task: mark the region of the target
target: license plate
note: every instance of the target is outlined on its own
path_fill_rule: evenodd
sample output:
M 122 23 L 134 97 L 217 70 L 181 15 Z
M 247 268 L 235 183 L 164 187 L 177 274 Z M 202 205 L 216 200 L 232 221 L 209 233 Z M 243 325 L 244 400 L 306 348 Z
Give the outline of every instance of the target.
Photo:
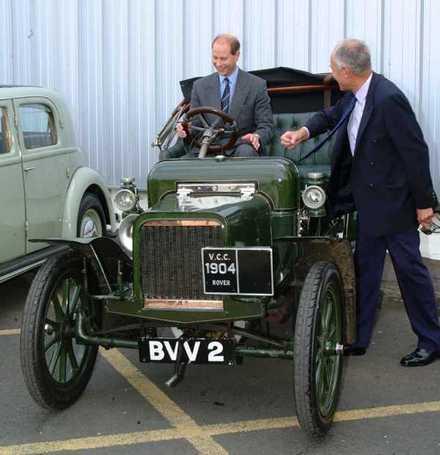
M 179 348 L 181 352 L 180 362 L 199 364 L 222 364 L 232 362 L 233 346 L 233 340 L 208 340 L 203 338 L 183 340 L 177 339 L 153 338 L 141 337 L 139 340 L 139 346 L 140 362 L 175 363 L 179 354 Z
M 273 296 L 273 268 L 272 249 L 269 247 L 242 247 L 236 248 L 228 247 L 222 248 L 204 247 L 201 252 L 202 254 L 202 269 L 203 289 L 205 294 L 214 294 L 253 296 Z

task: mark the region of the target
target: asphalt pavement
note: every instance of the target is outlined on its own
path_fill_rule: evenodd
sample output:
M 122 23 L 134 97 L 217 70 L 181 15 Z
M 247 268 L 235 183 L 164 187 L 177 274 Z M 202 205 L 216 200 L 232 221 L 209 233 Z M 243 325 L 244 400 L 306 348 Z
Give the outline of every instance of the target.
M 277 454 L 440 454 L 440 360 L 422 368 L 406 369 L 399 365 L 400 357 L 413 349 L 416 341 L 410 329 L 398 292 L 391 286 L 385 286 L 385 296 L 376 327 L 372 346 L 365 357 L 349 358 L 345 364 L 344 382 L 338 411 L 333 428 L 325 439 L 317 445 L 309 443 L 298 426 L 294 413 L 292 373 L 292 362 L 287 360 L 248 359 L 239 367 L 215 366 L 190 366 L 184 382 L 171 390 L 163 384 L 172 374 L 171 366 L 140 364 L 137 352 L 128 350 L 101 351 L 90 383 L 80 400 L 70 408 L 61 412 L 49 412 L 38 407 L 29 396 L 22 377 L 19 358 L 19 333 L 21 313 L 32 275 L 28 275 L 0 285 L 0 454 L 72 453 L 77 454 L 191 454 L 196 453 Z

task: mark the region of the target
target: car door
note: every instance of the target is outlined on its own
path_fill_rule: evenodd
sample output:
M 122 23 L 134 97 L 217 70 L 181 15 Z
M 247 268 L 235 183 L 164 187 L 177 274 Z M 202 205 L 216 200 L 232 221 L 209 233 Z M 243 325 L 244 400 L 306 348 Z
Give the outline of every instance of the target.
M 13 259 L 25 253 L 25 206 L 24 189 L 20 151 L 14 131 L 13 126 L 14 122 L 13 117 L 13 106 L 11 100 L 0 100 L 0 205 L 1 209 L 0 214 L 1 218 L 0 225 L 0 263 Z
M 55 106 L 49 99 L 33 97 L 14 100 L 22 155 L 26 209 L 27 249 L 28 253 L 44 246 L 46 244 L 29 242 L 29 239 L 55 237 L 61 237 L 65 195 L 70 180 L 69 157 L 71 150 L 63 147 L 59 114 Z

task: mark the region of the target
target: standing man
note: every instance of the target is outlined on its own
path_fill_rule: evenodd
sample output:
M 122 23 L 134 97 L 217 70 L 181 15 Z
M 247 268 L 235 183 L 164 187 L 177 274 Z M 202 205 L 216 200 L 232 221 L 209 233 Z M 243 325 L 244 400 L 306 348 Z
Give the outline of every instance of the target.
M 420 255 L 418 225 L 429 226 L 436 203 L 429 168 L 429 153 L 420 128 L 408 101 L 402 92 L 390 81 L 372 71 L 369 49 L 361 40 L 349 39 L 338 44 L 331 54 L 331 70 L 341 89 L 347 92 L 336 105 L 313 116 L 305 126 L 294 132 L 286 132 L 281 138 L 282 144 L 289 149 L 304 141 L 325 131 L 338 127 L 332 159 L 332 171 L 329 184 L 329 197 L 332 213 L 336 215 L 358 210 L 358 228 L 355 257 L 357 281 L 358 331 L 357 343 L 346 348 L 345 354 L 360 355 L 365 353 L 371 338 L 378 303 L 386 249 L 390 253 L 401 293 L 412 328 L 418 338 L 417 350 L 401 358 L 401 366 L 425 366 L 440 356 L 440 330 L 432 281 Z
M 193 85 L 191 99 L 191 108 L 203 106 L 213 107 L 222 110 L 230 116 L 237 122 L 240 138 L 237 142 L 232 152 L 231 156 L 250 157 L 266 154 L 265 147 L 271 139 L 273 124 L 272 111 L 265 81 L 240 69 L 237 65 L 240 54 L 240 42 L 235 36 L 228 34 L 222 34 L 213 39 L 212 46 L 212 62 L 217 72 L 197 80 Z M 179 123 L 176 128 L 178 136 L 182 138 L 186 137 L 186 133 Z

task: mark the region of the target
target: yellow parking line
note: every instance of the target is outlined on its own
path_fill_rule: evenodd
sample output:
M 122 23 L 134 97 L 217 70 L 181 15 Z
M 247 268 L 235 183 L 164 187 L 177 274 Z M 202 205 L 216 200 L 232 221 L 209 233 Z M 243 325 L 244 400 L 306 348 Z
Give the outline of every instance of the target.
M 23 455 L 47 453 L 59 451 L 89 450 L 117 446 L 184 439 L 187 435 L 182 433 L 182 428 L 172 428 L 174 429 L 153 430 L 149 431 L 81 438 L 66 440 L 37 443 L 33 443 L 0 447 L 0 455 Z M 440 412 L 440 401 L 429 402 L 350 410 L 338 412 L 335 417 L 335 422 L 344 422 L 368 419 L 436 412 Z M 275 429 L 295 428 L 299 426 L 296 417 L 282 417 L 284 418 L 263 419 L 233 422 L 226 424 L 216 424 L 199 426 L 199 431 L 203 431 L 205 436 L 214 436 Z M 194 434 L 190 430 L 187 434 Z
M 363 409 L 345 411 L 341 411 L 336 413 L 334 421 L 339 422 L 387 417 L 434 412 L 440 412 L 440 401 L 435 401 L 431 402 L 427 402 L 399 405 L 395 405 Z
M 6 336 L 19 335 L 20 333 L 20 329 L 6 329 L 4 330 L 0 330 L 0 336 Z
M 165 429 L 163 430 L 158 430 L 111 435 L 92 437 L 79 438 L 64 440 L 36 443 L 30 443 L 18 445 L 0 447 L 0 455 L 18 455 L 41 454 L 62 451 L 67 451 L 88 450 L 146 443 L 182 439 L 177 429 Z
M 182 437 L 186 438 L 198 451 L 204 454 L 227 454 L 227 451 L 219 444 L 215 441 L 187 414 L 163 392 L 147 377 L 143 374 L 121 353 L 118 350 L 114 349 L 110 351 L 101 350 L 101 353 L 104 357 L 112 366 L 117 371 L 165 418 L 178 430 Z
M 103 357 L 165 418 L 175 427 L 168 429 L 80 438 L 66 440 L 24 444 L 0 447 L 0 455 L 25 454 L 37 454 L 61 451 L 89 450 L 94 449 L 182 439 L 187 439 L 200 452 L 204 454 L 223 454 L 228 452 L 214 440 L 213 436 L 265 430 L 292 428 L 299 426 L 296 417 L 288 417 L 242 421 L 223 424 L 199 425 L 149 379 L 136 368 L 122 353 L 115 349 L 110 351 L 100 350 Z M 335 422 L 343 422 L 406 415 L 440 412 L 440 401 L 428 402 L 341 411 L 335 414 Z M 1 330 L 0 335 L 16 335 L 20 333 L 19 329 Z

